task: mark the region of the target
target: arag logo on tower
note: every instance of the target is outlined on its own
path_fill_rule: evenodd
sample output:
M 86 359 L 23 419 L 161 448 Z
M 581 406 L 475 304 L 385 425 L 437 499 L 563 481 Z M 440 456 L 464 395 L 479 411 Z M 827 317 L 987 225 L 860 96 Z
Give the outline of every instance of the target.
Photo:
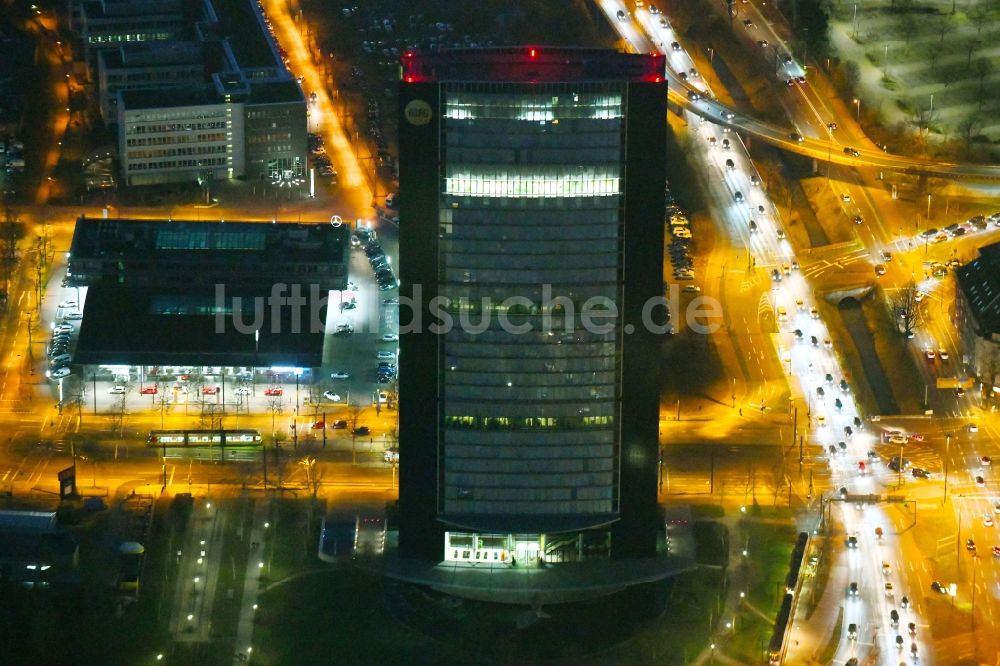
M 404 109 L 404 116 L 407 122 L 416 126 L 426 125 L 431 121 L 432 111 L 431 107 L 426 101 L 417 99 L 409 102 Z

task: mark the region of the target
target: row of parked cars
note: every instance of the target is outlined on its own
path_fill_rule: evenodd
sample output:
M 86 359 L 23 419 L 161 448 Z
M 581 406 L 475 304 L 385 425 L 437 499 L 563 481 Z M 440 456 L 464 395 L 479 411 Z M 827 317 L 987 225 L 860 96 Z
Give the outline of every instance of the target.
M 355 231 L 355 235 L 364 251 L 374 272 L 380 291 L 387 291 L 397 287 L 397 280 L 391 268 L 391 261 L 382 248 L 373 231 L 369 229 L 362 228 Z
M 330 160 L 326 155 L 326 151 L 323 138 L 319 134 L 311 133 L 308 136 L 308 145 L 313 165 L 322 176 L 332 178 L 331 183 L 336 184 L 337 177 L 337 173 Z
M 671 239 L 668 254 L 673 270 L 672 275 L 675 280 L 693 280 L 695 276 L 692 258 L 690 252 L 690 245 L 692 237 L 689 221 L 684 212 L 673 198 L 667 184 L 665 194 L 667 204 L 665 211 L 666 222 L 670 225 Z
M 49 342 L 47 352 L 47 358 L 49 362 L 49 376 L 56 379 L 62 378 L 71 374 L 70 364 L 72 359 L 70 351 L 72 336 L 76 332 L 76 327 L 71 321 L 82 319 L 82 314 L 78 309 L 78 303 L 74 300 L 64 300 L 57 305 L 58 309 L 62 314 L 62 321 L 53 327 L 52 336 Z

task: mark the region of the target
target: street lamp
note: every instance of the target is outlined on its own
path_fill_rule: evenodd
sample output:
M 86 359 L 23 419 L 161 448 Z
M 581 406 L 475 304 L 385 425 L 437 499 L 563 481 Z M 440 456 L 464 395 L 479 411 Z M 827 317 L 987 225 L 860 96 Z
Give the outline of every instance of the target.
M 254 362 L 251 375 L 252 385 L 252 394 L 255 398 L 256 377 L 257 357 L 259 350 L 259 335 L 260 331 L 257 327 L 254 331 L 255 345 L 254 358 Z
M 857 109 L 857 120 L 860 124 L 860 114 L 861 102 L 860 98 L 855 98 L 851 101 L 856 105 Z

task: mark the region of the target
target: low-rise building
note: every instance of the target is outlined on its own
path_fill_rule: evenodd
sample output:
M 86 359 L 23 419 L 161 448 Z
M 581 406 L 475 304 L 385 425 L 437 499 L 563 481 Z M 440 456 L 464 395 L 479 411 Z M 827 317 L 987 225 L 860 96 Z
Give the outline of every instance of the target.
M 80 0 L 71 4 L 70 15 L 70 26 L 76 36 L 83 60 L 94 66 L 93 58 L 100 49 L 116 47 L 120 44 L 159 41 L 178 40 L 190 37 L 192 21 L 199 18 L 203 8 L 201 0 Z
M 328 224 L 278 224 L 234 221 L 198 222 L 89 218 L 78 218 L 71 247 L 66 286 L 86 288 L 80 332 L 73 363 L 96 366 L 197 366 L 258 368 L 281 367 L 313 368 L 321 365 L 330 291 L 344 290 L 347 284 L 348 227 Z
M 114 49 L 102 50 L 97 54 L 99 102 L 102 118 L 107 125 L 117 124 L 117 91 L 144 88 L 163 88 L 201 86 L 206 82 L 205 43 L 182 41 L 165 42 L 147 42 L 123 44 Z
M 984 393 L 994 400 L 1000 401 L 1000 242 L 979 249 L 979 256 L 971 262 L 959 268 L 957 272 L 957 284 L 954 313 L 954 322 L 960 335 L 963 347 L 963 360 L 983 385 Z

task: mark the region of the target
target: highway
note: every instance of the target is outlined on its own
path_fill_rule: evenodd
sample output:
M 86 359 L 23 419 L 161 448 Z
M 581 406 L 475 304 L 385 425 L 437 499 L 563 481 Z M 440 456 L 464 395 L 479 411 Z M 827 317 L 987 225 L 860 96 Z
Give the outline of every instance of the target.
M 760 187 L 751 184 L 751 175 L 760 180 L 737 134 L 725 128 L 743 128 L 739 120 L 722 117 L 731 111 L 710 101 L 696 101 L 681 107 L 713 122 L 705 123 L 690 117 L 687 124 L 695 145 L 694 156 L 701 161 L 710 192 L 722 188 L 730 199 L 716 210 L 716 220 L 731 238 L 743 241 L 764 274 L 758 286 L 761 295 L 756 300 L 743 293 L 738 298 L 756 303 L 760 320 L 774 322 L 771 337 L 781 367 L 798 385 L 790 400 L 803 407 L 805 436 L 828 454 L 832 486 L 852 495 L 884 494 L 877 475 L 867 473 L 868 453 L 877 441 L 865 424 L 833 348 L 834 344 L 815 304 L 811 279 L 791 266 L 799 265 L 777 212 Z M 893 563 L 904 561 L 899 545 L 882 540 L 874 544 L 874 526 L 891 524 L 882 506 L 875 504 L 856 511 L 844 510 L 836 519 L 845 535 L 858 534 L 859 548 L 846 553 L 848 574 L 863 584 L 856 624 L 864 617 L 871 626 L 871 657 L 885 664 L 895 663 L 895 650 L 879 653 L 877 646 L 894 646 L 901 640 L 907 651 L 930 656 L 932 647 L 921 633 L 902 638 L 908 623 L 922 624 L 919 604 L 897 609 L 897 598 L 883 594 L 884 583 L 892 576 Z M 632 28 L 632 22 L 619 20 L 618 13 L 629 9 L 609 0 L 601 4 L 613 26 L 636 50 L 668 52 L 668 75 L 673 77 L 671 89 L 690 90 L 700 95 L 711 94 L 703 76 L 694 76 L 693 62 L 673 42 L 677 41 L 667 19 L 637 8 L 637 22 L 648 30 L 648 38 Z M 797 640 L 789 648 L 788 663 L 800 663 L 819 651 L 829 638 L 822 630 L 811 629 L 809 640 Z M 847 621 L 843 626 L 839 651 L 852 656 L 859 646 L 847 634 Z M 887 620 L 893 609 L 904 612 L 903 629 Z M 680 71 L 697 84 L 690 89 L 677 85 Z M 835 548 L 832 556 L 841 563 L 845 551 Z M 813 499 L 813 489 L 798 488 L 801 495 Z M 896 590 L 906 587 L 902 576 L 895 581 Z M 808 141 L 794 142 L 797 148 L 810 147 Z M 767 407 L 766 402 L 760 403 L 762 413 Z M 750 219 L 757 223 L 751 232 Z

